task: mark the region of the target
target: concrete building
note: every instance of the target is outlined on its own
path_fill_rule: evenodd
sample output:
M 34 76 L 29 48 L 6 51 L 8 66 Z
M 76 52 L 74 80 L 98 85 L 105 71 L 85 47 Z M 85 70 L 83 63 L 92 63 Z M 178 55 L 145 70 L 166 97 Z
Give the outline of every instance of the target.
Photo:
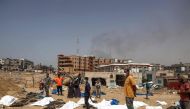
M 159 86 L 164 86 L 164 80 L 167 78 L 175 78 L 174 73 L 174 71 L 172 70 L 160 70 L 156 72 L 156 78 L 154 82 L 157 84 L 161 85 Z
M 173 70 L 177 73 L 189 73 L 190 71 L 190 63 L 181 63 L 179 64 L 174 64 L 170 66 L 166 66 L 165 65 L 164 70 Z
M 32 70 L 32 69 L 34 65 L 34 63 L 33 62 L 26 59 L 17 59 L 5 58 L 1 60 L 5 63 L 2 65 L 2 69 L 6 71 L 21 71 L 28 70 Z
M 3 65 L 4 65 L 4 60 L 2 59 L 0 59 L 0 64 Z
M 98 71 L 105 72 L 118 72 L 123 71 L 123 69 L 127 68 L 131 69 L 131 72 L 135 72 L 140 73 L 138 72 L 152 71 L 156 71 L 160 69 L 159 67 L 159 63 L 158 65 L 154 64 L 144 63 L 118 63 L 120 64 L 115 63 L 113 64 L 103 65 L 99 65 L 98 67 Z
M 115 79 L 116 81 L 116 74 L 112 72 L 85 72 L 85 77 L 88 77 L 89 79 L 90 84 L 93 86 L 94 86 L 97 79 L 100 79 L 102 85 L 105 86 L 110 86 L 112 82 L 114 82 L 116 86 Z
M 91 56 L 83 56 L 85 57 L 73 55 L 69 56 L 62 55 L 58 55 L 58 71 L 61 72 L 81 72 L 90 71 L 94 71 L 95 69 L 95 65 L 94 67 L 96 60 L 95 62 L 95 57 Z
M 31 61 L 27 59 L 22 58 L 18 61 L 20 61 L 20 69 L 27 71 L 32 71 L 34 67 L 34 62 Z
M 104 86 L 108 86 L 110 88 L 118 86 L 116 85 L 121 86 L 123 86 L 126 78 L 125 77 L 125 73 L 111 72 L 85 72 L 85 77 L 88 77 L 89 79 L 90 84 L 93 86 L 95 85 L 96 80 L 100 79 L 98 80 L 100 80 L 102 85 Z M 133 75 L 134 78 L 136 82 L 136 84 L 140 84 L 138 83 L 139 81 L 139 79 L 137 75 Z
M 19 69 L 20 63 L 18 59 L 14 59 L 7 58 L 3 59 L 4 61 L 4 65 L 2 67 L 3 70 L 8 71 L 16 71 L 14 70 L 18 71 Z
M 115 64 L 103 65 L 99 65 L 99 67 L 97 68 L 99 72 L 114 72 L 121 73 L 125 72 L 123 71 L 125 68 L 129 68 L 130 70 L 130 71 L 136 79 L 138 84 L 142 83 L 143 81 L 144 83 L 144 79 L 148 79 L 148 81 L 152 81 L 155 80 L 156 76 L 156 71 L 160 70 L 160 65 L 158 64 L 141 63 L 136 63 L 130 62 L 132 63 L 122 64 Z
M 61 54 L 57 56 L 58 60 L 58 68 L 59 72 L 77 72 L 94 71 L 99 71 L 99 65 L 106 65 L 115 64 L 126 63 L 131 60 L 114 59 L 102 58 L 97 58 L 93 56 L 80 56 L 74 55 L 66 56 L 62 54 Z
M 86 72 L 111 72 L 117 74 L 122 74 L 124 69 L 127 68 L 129 68 L 131 73 L 133 74 L 137 81 L 137 85 L 138 84 L 143 82 L 143 79 L 147 79 L 150 81 L 154 80 L 156 76 L 155 77 L 155 72 L 160 69 L 160 65 L 158 64 L 140 63 L 135 63 L 131 60 L 121 59 L 111 59 L 101 58 L 97 58 L 93 56 L 77 56 L 75 55 L 67 56 L 60 54 L 62 55 L 58 55 L 58 71 L 61 72 L 81 73 Z
M 4 60 L 2 59 L 0 59 L 0 69 L 1 71 L 3 64 L 4 66 Z
M 112 63 L 112 59 L 100 58 L 95 58 L 95 62 L 97 62 L 94 64 L 101 65 L 107 65 Z

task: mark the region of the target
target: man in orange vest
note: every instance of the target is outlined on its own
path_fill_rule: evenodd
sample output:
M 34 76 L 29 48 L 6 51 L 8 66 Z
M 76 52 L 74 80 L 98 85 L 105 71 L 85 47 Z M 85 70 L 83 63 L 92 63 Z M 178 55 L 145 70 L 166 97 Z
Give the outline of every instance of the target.
M 64 78 L 60 76 L 62 75 L 58 74 L 58 77 L 54 78 L 54 82 L 56 82 L 57 90 L 58 95 L 63 95 L 62 92 L 62 87 Z

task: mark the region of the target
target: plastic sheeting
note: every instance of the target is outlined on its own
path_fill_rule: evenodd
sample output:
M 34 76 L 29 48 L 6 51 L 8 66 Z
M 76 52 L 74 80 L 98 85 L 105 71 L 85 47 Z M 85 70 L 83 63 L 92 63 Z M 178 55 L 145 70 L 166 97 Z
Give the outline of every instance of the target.
M 166 105 L 168 104 L 164 101 L 157 101 L 159 100 L 155 101 L 160 105 Z
M 127 109 L 127 106 L 125 105 L 110 105 L 112 106 L 99 107 L 97 108 L 100 109 Z M 135 109 L 136 109 L 136 108 L 135 107 Z
M 47 105 L 51 102 L 55 100 L 51 97 L 47 97 L 43 98 L 43 99 L 32 104 L 30 105 L 37 106 L 43 106 Z
M 84 102 L 84 98 L 82 98 L 76 103 L 80 105 L 86 104 Z M 93 105 L 96 104 L 92 102 L 90 98 L 89 101 L 88 99 L 89 104 Z M 92 100 L 95 100 L 95 98 L 92 98 Z
M 89 104 L 93 105 L 92 106 L 97 108 L 98 109 L 127 109 L 127 106 L 125 105 L 111 105 L 112 100 L 107 100 L 103 99 L 101 102 L 97 103 L 92 103 L 90 99 L 89 102 Z M 134 101 L 134 108 L 137 109 L 142 106 L 149 106 L 145 103 L 140 101 Z M 84 104 L 84 98 L 81 98 L 77 103 L 77 104 L 82 105 Z
M 146 106 L 146 109 L 162 109 L 162 107 L 160 106 Z
M 0 101 L 0 104 L 7 106 L 9 106 L 13 104 L 13 103 L 18 99 L 14 97 L 9 95 L 5 95 L 7 96 L 2 97 Z
M 142 106 L 147 106 L 149 105 L 145 103 L 140 101 L 134 101 L 133 104 L 135 109 L 137 109 Z
M 97 103 L 93 105 L 95 107 L 99 109 L 105 109 L 110 106 L 112 106 L 111 103 L 112 100 L 106 101 L 108 100 L 103 99 L 100 103 Z
M 59 109 L 73 109 L 80 106 L 80 105 L 72 101 L 70 101 L 68 102 Z
M 89 102 L 92 106 L 97 108 L 98 109 L 127 109 L 127 106 L 125 105 L 111 105 L 112 100 L 107 100 L 103 99 L 102 101 L 98 103 L 93 103 L 89 98 Z M 76 103 L 72 101 L 67 102 L 67 103 L 60 108 L 61 109 L 73 109 L 80 106 L 84 104 L 84 98 L 82 98 Z M 7 95 L 3 97 L 2 97 L 0 101 L 0 104 L 7 106 L 9 106 L 13 104 L 13 103 L 18 99 L 12 96 Z M 134 101 L 134 109 L 137 109 L 142 106 L 146 106 L 146 109 L 162 109 L 162 107 L 160 106 L 149 106 L 145 103 L 140 101 Z M 51 102 L 55 100 L 51 97 L 47 97 L 43 98 L 43 99 L 32 104 L 30 105 L 41 106 L 45 106 L 49 104 Z M 167 103 L 163 101 L 157 101 L 157 103 L 159 103 L 163 105 L 166 105 Z
M 92 106 L 99 108 L 97 109 L 127 109 L 127 106 L 125 105 L 111 105 L 111 101 L 113 100 L 105 101 L 107 100 L 101 100 L 103 101 Z M 134 101 L 134 109 L 137 109 L 142 106 L 149 106 L 145 103 L 140 101 Z

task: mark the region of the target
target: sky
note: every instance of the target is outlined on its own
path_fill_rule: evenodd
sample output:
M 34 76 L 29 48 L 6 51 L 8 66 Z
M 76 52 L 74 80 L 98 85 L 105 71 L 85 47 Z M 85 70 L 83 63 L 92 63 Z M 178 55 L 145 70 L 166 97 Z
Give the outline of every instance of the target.
M 60 54 L 71 55 L 76 54 L 84 56 L 85 55 L 94 55 L 99 57 L 129 59 L 133 59 L 135 62 L 158 63 L 165 65 L 169 65 L 181 62 L 187 63 L 190 62 L 190 1 L 188 0 L 0 0 L 0 58 L 24 58 L 32 60 L 36 64 L 43 64 L 57 66 L 57 55 Z M 77 54 L 77 48 L 79 51 Z

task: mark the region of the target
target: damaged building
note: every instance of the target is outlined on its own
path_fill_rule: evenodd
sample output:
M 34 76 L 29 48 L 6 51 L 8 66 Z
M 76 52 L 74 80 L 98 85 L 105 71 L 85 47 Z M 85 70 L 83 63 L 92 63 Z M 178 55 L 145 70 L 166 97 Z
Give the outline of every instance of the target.
M 2 70 L 7 71 L 32 71 L 34 64 L 32 61 L 26 59 L 20 58 L 22 59 L 14 59 L 8 58 L 4 58 L 2 59 L 1 60 L 2 66 Z

